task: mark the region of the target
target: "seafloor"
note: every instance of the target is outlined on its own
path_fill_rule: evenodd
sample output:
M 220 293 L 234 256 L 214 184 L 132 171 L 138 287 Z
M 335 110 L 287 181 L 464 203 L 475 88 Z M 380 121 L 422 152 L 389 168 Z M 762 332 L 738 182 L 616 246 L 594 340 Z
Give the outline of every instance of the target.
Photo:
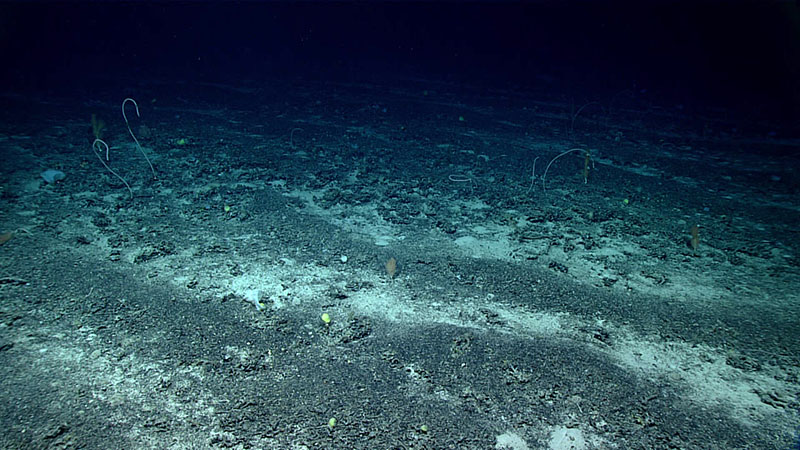
M 238 85 L 142 82 L 127 92 L 98 89 L 74 97 L 3 95 L 0 113 L 0 234 L 0 401 L 1 448 L 516 449 L 781 449 L 797 445 L 800 386 L 800 186 L 798 144 L 775 124 L 723 110 L 694 110 L 627 91 L 602 99 L 567 98 L 542 92 L 491 91 L 418 79 L 385 85 L 306 82 Z M 156 178 L 128 132 L 119 107 L 126 96 L 137 100 L 141 116 L 127 103 L 129 125 L 154 166 Z M 92 114 L 106 127 L 94 130 L 110 147 L 107 163 L 131 188 L 104 167 L 105 152 L 93 152 Z M 65 178 L 48 184 L 39 174 L 49 169 L 62 171 Z

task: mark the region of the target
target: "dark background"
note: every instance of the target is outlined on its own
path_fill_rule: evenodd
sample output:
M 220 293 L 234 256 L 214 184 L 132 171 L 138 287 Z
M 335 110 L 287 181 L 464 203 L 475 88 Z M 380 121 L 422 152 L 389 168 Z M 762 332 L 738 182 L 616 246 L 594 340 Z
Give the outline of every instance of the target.
M 103 82 L 125 85 L 137 80 L 197 80 L 223 82 L 267 82 L 273 77 L 349 81 L 391 82 L 412 77 L 468 83 L 489 88 L 516 89 L 552 89 L 579 102 L 601 99 L 627 88 L 667 105 L 716 106 L 749 113 L 796 126 L 800 113 L 800 9 L 795 2 L 712 3 L 684 2 L 564 2 L 486 3 L 426 2 L 160 3 L 50 3 L 0 3 L 0 46 L 3 63 L 0 76 L 4 92 L 41 92 L 57 94 Z

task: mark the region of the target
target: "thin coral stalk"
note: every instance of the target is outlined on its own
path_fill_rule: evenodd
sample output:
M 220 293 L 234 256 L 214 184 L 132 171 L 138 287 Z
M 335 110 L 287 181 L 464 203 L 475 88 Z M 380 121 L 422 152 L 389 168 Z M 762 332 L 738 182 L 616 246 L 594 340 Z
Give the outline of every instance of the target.
M 106 142 L 100 139 L 95 139 L 92 145 L 93 152 L 94 152 L 106 169 L 123 182 L 129 191 L 132 199 L 134 197 L 133 192 L 130 186 L 123 177 L 122 177 L 112 169 L 110 167 L 102 157 L 102 151 L 98 151 L 105 147 L 106 157 L 107 161 L 109 157 L 109 147 Z
M 137 116 L 140 117 L 138 105 L 134 99 L 130 98 L 125 98 L 122 104 L 122 114 L 129 132 L 135 142 L 138 149 L 144 157 L 148 163 L 151 169 L 154 178 L 157 178 L 155 170 L 153 165 L 144 151 L 135 135 L 134 134 L 129 124 L 125 111 L 125 106 L 128 101 L 132 102 L 134 104 Z

